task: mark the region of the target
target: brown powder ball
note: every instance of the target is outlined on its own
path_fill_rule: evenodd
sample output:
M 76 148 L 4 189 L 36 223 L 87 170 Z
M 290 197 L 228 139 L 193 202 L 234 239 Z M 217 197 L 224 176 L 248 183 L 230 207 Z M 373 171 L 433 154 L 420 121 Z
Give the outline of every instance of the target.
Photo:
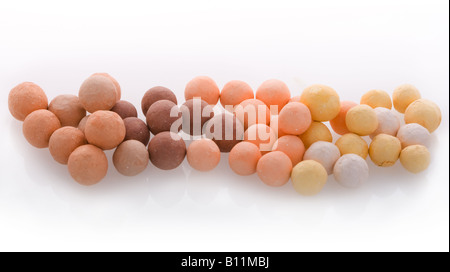
M 182 130 L 186 133 L 192 135 L 199 135 L 203 134 L 203 128 L 204 124 L 214 116 L 213 106 L 209 105 L 207 102 L 202 100 L 198 98 L 187 100 L 180 108 L 182 115 L 183 121 L 182 126 Z
M 236 174 L 243 176 L 254 174 L 256 171 L 257 163 L 261 157 L 261 153 L 256 145 L 248 142 L 240 142 L 234 146 L 231 150 L 229 154 L 229 158 L 228 159 L 230 167 Z
M 79 123 L 86 115 L 86 111 L 77 96 L 68 94 L 60 95 L 56 97 L 51 101 L 49 105 L 48 110 L 52 112 L 57 116 L 61 123 L 61 126 L 68 126 L 77 127 Z
M 97 75 L 104 76 L 110 79 L 114 85 L 115 86 L 116 94 L 116 99 L 118 102 L 121 98 L 121 88 L 117 80 L 107 73 L 96 73 L 92 75 Z
M 257 165 L 257 173 L 260 179 L 267 185 L 274 187 L 279 187 L 285 185 L 289 181 L 292 168 L 292 163 L 288 156 L 284 153 L 280 151 L 273 151 L 261 157 Z
M 86 123 L 89 117 L 89 115 L 88 115 L 84 117 L 83 117 L 79 123 L 78 125 L 78 129 L 82 131 L 84 133 L 85 133 L 85 129 Z
M 281 137 L 274 143 L 272 151 L 280 151 L 284 153 L 291 159 L 292 165 L 296 166 L 295 165 L 302 161 L 304 153 L 305 153 L 305 146 L 301 139 L 299 137 L 291 135 L 287 135 Z
M 189 146 L 187 150 L 187 160 L 191 167 L 199 171 L 205 172 L 213 169 L 219 164 L 220 160 L 220 149 L 212 140 L 208 139 L 199 139 L 201 140 L 196 140 L 192 142 Z
M 69 157 L 68 162 L 68 169 L 70 174 L 75 181 L 82 185 L 89 186 L 96 184 L 102 180 L 106 176 L 108 168 L 108 162 L 107 158 L 105 154 L 102 150 L 95 146 L 89 144 L 87 145 L 83 145 L 77 148 L 73 151 Z
M 233 80 L 225 84 L 220 94 L 220 102 L 223 107 L 230 106 L 236 106 L 245 100 L 254 98 L 254 94 L 252 88 L 246 83 L 242 81 L 238 80 Z
M 80 88 L 78 96 L 81 103 L 88 112 L 92 113 L 98 110 L 110 110 L 115 104 L 117 100 L 116 97 L 116 89 L 112 81 L 107 77 L 99 75 L 93 75 L 86 79 L 82 84 Z
M 239 121 L 243 124 L 245 129 L 252 125 L 257 124 L 264 124 L 268 125 L 270 122 L 270 111 L 266 104 L 260 100 L 256 99 L 248 99 L 243 101 L 238 105 L 234 108 L 234 113 Z
M 97 146 L 102 149 L 107 150 L 112 149 L 116 147 L 124 140 L 126 133 L 126 129 L 124 123 L 122 119 L 117 113 L 109 111 L 96 111 L 90 115 L 86 123 L 85 130 L 85 134 L 86 138 L 89 143 Z
M 271 151 L 275 142 L 277 139 L 276 133 L 268 126 L 263 124 L 256 124 L 251 126 L 245 131 L 244 138 L 245 141 L 255 144 L 260 150 L 264 154 Z
M 185 157 L 186 153 L 186 146 L 184 140 L 178 135 L 172 132 L 166 131 L 158 134 L 152 138 L 148 146 L 148 150 L 150 157 L 150 161 L 158 168 L 164 170 L 170 170 L 175 168 L 179 166 L 183 161 Z
M 126 129 L 126 133 L 124 141 L 131 140 L 136 140 L 147 146 L 148 143 L 150 138 L 150 133 L 147 126 L 144 121 L 136 117 L 128 117 L 123 120 Z
M 44 91 L 37 85 L 33 83 L 29 82 L 25 82 L 18 85 L 11 90 L 8 97 L 8 107 L 10 112 L 12 116 L 18 120 L 22 121 L 32 112 L 41 109 L 47 109 L 48 105 L 48 100 L 46 95 Z
M 138 141 L 134 140 L 127 140 L 120 144 L 116 149 L 113 155 L 113 163 L 118 172 L 126 176 L 134 176 L 144 171 L 148 164 L 149 159 L 149 155 L 145 145 Z
M 278 118 L 278 125 L 280 130 L 285 133 L 291 135 L 299 135 L 303 133 L 308 129 L 311 124 L 312 120 L 310 110 L 303 103 L 297 102 L 289 102 L 280 112 Z
M 174 93 L 169 89 L 165 87 L 160 86 L 156 86 L 151 88 L 144 94 L 144 95 L 141 101 L 141 106 L 143 114 L 146 115 L 148 110 L 153 103 L 160 100 L 167 100 L 171 101 L 175 104 L 177 104 L 177 99 Z
M 111 111 L 115 112 L 123 119 L 130 117 L 137 117 L 137 111 L 133 104 L 130 103 L 130 102 L 123 100 L 119 100 L 114 106 L 111 110 Z
M 244 128 L 242 124 L 234 115 L 227 113 L 223 113 L 214 116 L 207 124 L 205 128 L 205 133 L 206 137 L 213 140 L 218 146 L 221 152 L 228 152 L 238 143 L 243 140 L 244 134 Z
M 84 133 L 80 130 L 74 127 L 68 126 L 57 129 L 51 136 L 49 142 L 49 149 L 50 153 L 55 161 L 62 164 L 67 164 L 70 154 L 78 147 L 87 143 Z
M 181 120 L 182 115 L 180 110 L 176 104 L 171 101 L 167 100 L 159 100 L 152 104 L 152 105 L 147 112 L 146 118 L 147 124 L 151 132 L 155 135 L 161 132 L 166 131 L 171 131 L 173 125 L 176 121 Z M 181 121 L 179 124 L 172 132 L 178 132 L 181 127 Z
M 279 80 L 275 79 L 271 79 L 264 82 L 260 85 L 256 92 L 256 98 L 262 101 L 269 107 L 272 114 L 278 114 L 281 110 L 288 102 L 291 97 L 290 91 L 287 85 L 283 82 Z M 277 106 L 277 110 L 271 108 L 271 106 Z
M 220 95 L 220 91 L 217 85 L 214 80 L 209 77 L 205 76 L 198 76 L 188 82 L 185 88 L 185 101 L 195 98 L 200 98 L 205 101 L 211 105 L 216 105 L 219 99 Z
M 35 147 L 40 148 L 44 148 L 48 147 L 50 138 L 54 131 L 55 131 L 61 127 L 60 121 L 51 111 L 41 109 L 31 112 L 25 119 L 23 123 L 23 134 L 28 142 Z
M 310 147 L 314 142 L 321 141 L 332 142 L 332 135 L 330 131 L 326 125 L 321 122 L 313 121 L 310 126 L 304 133 L 299 136 L 301 140 L 302 140 L 304 144 L 306 149 Z

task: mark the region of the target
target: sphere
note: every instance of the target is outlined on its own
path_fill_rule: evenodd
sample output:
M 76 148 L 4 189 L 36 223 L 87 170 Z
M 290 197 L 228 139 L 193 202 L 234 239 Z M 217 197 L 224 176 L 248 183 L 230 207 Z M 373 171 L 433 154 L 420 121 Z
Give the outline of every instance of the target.
M 184 141 L 179 135 L 169 131 L 165 131 L 158 134 L 149 141 L 148 150 L 152 164 L 158 168 L 164 170 L 169 170 L 177 168 L 183 161 L 185 157 L 186 153 L 186 146 Z
M 373 108 L 381 107 L 385 108 L 390 109 L 392 108 L 392 104 L 390 96 L 386 91 L 380 90 L 370 90 L 361 97 L 360 104 L 364 104 L 368 105 Z
M 108 162 L 107 158 L 105 154 L 102 150 L 95 146 L 89 144 L 80 146 L 73 151 L 69 157 L 68 162 L 68 170 L 73 179 L 81 185 L 90 186 L 98 183 L 106 176 L 108 168 Z
M 37 85 L 33 83 L 29 82 L 24 82 L 14 87 L 10 92 L 8 98 L 8 107 L 10 112 L 12 116 L 18 120 L 22 121 L 32 112 L 41 109 L 47 109 L 48 105 L 48 100 L 46 95 L 44 91 Z
M 285 83 L 279 80 L 275 79 L 269 79 L 271 80 L 264 81 L 258 88 L 256 92 L 256 99 L 263 101 L 269 108 L 272 114 L 278 114 L 281 110 L 288 102 L 290 98 L 290 93 L 289 89 Z M 272 106 L 277 106 L 277 110 L 270 107 Z
M 116 149 L 113 155 L 113 163 L 115 167 L 119 173 L 125 176 L 134 176 L 144 171 L 148 165 L 149 159 L 149 154 L 146 148 L 146 146 L 139 141 L 135 140 L 126 140 L 119 145 Z
M 347 154 L 339 158 L 335 164 L 333 172 L 336 181 L 344 187 L 353 188 L 359 187 L 359 186 L 367 181 L 369 176 L 369 169 L 367 164 L 365 160 L 359 156 L 355 154 Z
M 364 159 L 366 159 L 368 155 L 368 145 L 364 139 L 363 139 L 359 136 L 353 133 L 347 133 L 339 138 L 336 142 L 335 144 L 338 148 L 340 151 L 341 155 L 350 154 L 354 154 L 358 155 Z
M 321 122 L 314 121 L 304 133 L 299 136 L 301 140 L 302 140 L 304 144 L 306 149 L 310 147 L 314 142 L 321 141 L 332 142 L 333 138 L 331 133 L 327 126 Z
M 280 112 L 278 118 L 278 125 L 280 130 L 287 134 L 294 135 L 299 135 L 305 132 L 310 126 L 312 121 L 310 112 L 308 108 L 303 103 L 295 102 L 291 102 L 286 105 L 283 108 Z
M 126 132 L 126 134 L 124 140 L 124 141 L 131 140 L 136 140 L 140 142 L 146 147 L 148 143 L 150 138 L 150 133 L 147 126 L 144 121 L 136 117 L 129 117 L 124 119 L 123 120 L 125 126 Z
M 292 164 L 290 159 L 285 153 L 278 151 L 273 151 L 262 156 L 259 160 L 257 164 L 257 173 L 259 178 L 267 185 L 274 187 L 279 187 L 285 185 L 289 180 L 292 168 Z
M 51 135 L 49 142 L 49 150 L 54 160 L 61 164 L 67 164 L 69 156 L 74 150 L 80 146 L 87 144 L 87 142 L 84 133 L 80 130 L 76 128 L 70 126 L 66 126 L 58 129 Z
M 182 117 L 181 112 L 177 105 L 171 101 L 167 100 L 160 100 L 153 103 L 150 107 L 147 112 L 146 119 L 147 125 L 151 132 L 155 135 L 161 132 L 166 131 L 171 131 L 177 134 L 181 127 L 181 123 L 176 127 L 171 127 Z
M 427 169 L 430 163 L 430 154 L 428 150 L 425 146 L 419 145 L 410 145 L 402 150 L 400 156 L 400 161 L 405 169 L 412 173 L 418 173 L 423 171 Z
M 312 119 L 315 121 L 322 121 L 320 122 L 328 121 L 333 119 L 339 114 L 340 108 L 340 100 L 339 96 L 335 90 L 330 87 L 323 85 L 317 84 L 307 87 L 302 93 L 301 98 L 301 102 L 307 106 L 311 112 Z
M 417 123 L 428 129 L 430 133 L 434 132 L 439 126 L 442 118 L 440 109 L 434 102 L 424 99 L 418 99 L 410 104 L 406 110 L 404 115 L 405 123 L 409 124 L 410 123 Z
M 327 172 L 323 166 L 319 163 L 313 160 L 304 160 L 293 167 L 291 175 L 292 182 L 296 191 L 301 195 L 310 196 L 318 194 L 322 190 L 326 183 L 328 177 Z
M 68 126 L 77 127 L 80 122 L 86 115 L 86 111 L 80 101 L 78 97 L 74 95 L 67 94 L 65 95 L 60 95 L 56 97 L 51 101 L 49 105 L 48 110 L 52 112 L 57 116 L 61 123 L 61 126 Z
M 100 75 L 92 75 L 83 82 L 80 88 L 78 96 L 81 103 L 88 112 L 92 113 L 99 110 L 110 110 L 115 104 L 117 100 L 116 88 L 111 80 L 107 77 Z
M 389 167 L 394 165 L 398 159 L 401 151 L 401 144 L 399 140 L 395 137 L 390 135 L 384 134 L 380 134 L 375 136 L 372 141 L 369 147 L 369 155 L 372 161 L 378 166 L 385 167 Z
M 111 80 L 115 87 L 116 93 L 116 101 L 119 101 L 121 98 L 121 88 L 117 80 L 107 73 L 95 73 L 92 75 L 98 75 L 106 77 Z
M 207 102 L 197 98 L 186 101 L 180 108 L 181 112 L 183 121 L 182 126 L 182 130 L 186 133 L 194 136 L 203 134 L 203 128 L 207 121 L 211 119 L 214 115 L 213 106 L 209 105 Z
M 305 147 L 302 141 L 299 137 L 292 135 L 281 136 L 273 145 L 272 151 L 280 151 L 284 153 L 291 159 L 292 165 L 295 165 L 301 161 L 302 161 L 305 150 Z
M 260 150 L 264 154 L 271 151 L 274 144 L 277 139 L 276 134 L 269 126 L 262 124 L 256 124 L 251 126 L 245 131 L 244 136 L 244 140 L 251 143 L 255 144 Z
M 340 158 L 340 152 L 338 148 L 333 144 L 329 142 L 319 141 L 311 145 L 306 151 L 303 158 L 305 160 L 313 160 L 321 163 L 326 170 L 328 175 L 333 174 L 333 169 L 335 162 Z
M 374 109 L 377 117 L 378 125 L 377 129 L 369 136 L 372 138 L 379 134 L 386 134 L 394 136 L 396 135 L 398 130 L 400 127 L 400 121 L 398 117 L 394 114 L 394 112 L 386 108 L 382 107 L 379 107 Z
M 129 102 L 124 100 L 120 100 L 116 102 L 116 103 L 111 110 L 111 111 L 115 112 L 123 119 L 130 117 L 137 117 L 137 111 L 133 104 L 132 104 Z
M 357 105 L 359 105 L 357 103 L 350 101 L 342 101 L 341 103 L 340 110 L 338 114 L 334 119 L 330 120 L 330 124 L 333 130 L 338 134 L 342 135 L 346 134 L 350 132 L 347 127 L 346 124 L 346 117 L 348 110 Z
M 270 122 L 270 111 L 266 104 L 260 100 L 256 99 L 248 99 L 243 101 L 238 105 L 234 108 L 234 113 L 239 121 L 243 124 L 245 129 L 252 125 L 257 124 L 264 124 L 268 125 Z
M 223 107 L 230 106 L 236 106 L 245 100 L 254 98 L 254 94 L 252 88 L 246 83 L 242 81 L 238 80 L 232 80 L 227 83 L 222 89 L 220 96 L 220 102 Z
M 160 86 L 156 86 L 151 88 L 144 94 L 144 95 L 141 101 L 141 106 L 143 114 L 146 115 L 148 110 L 153 103 L 160 100 L 167 100 L 171 101 L 175 104 L 177 104 L 177 99 L 174 93 L 169 89 L 165 87 Z
M 243 140 L 244 136 L 244 128 L 241 122 L 233 115 L 229 113 L 223 113 L 216 115 L 207 122 L 205 129 L 205 134 L 206 138 L 212 139 L 218 146 L 221 152 L 230 152 L 233 147 L 238 143 Z
M 431 135 L 429 131 L 427 129 L 420 125 L 415 123 L 409 123 L 411 124 L 406 124 L 401 127 L 400 128 L 397 133 L 397 137 L 400 141 L 402 145 L 402 148 L 404 148 L 411 145 L 422 145 L 427 147 L 430 145 L 431 139 Z
M 410 84 L 403 84 L 395 89 L 392 96 L 394 108 L 400 113 L 404 113 L 407 108 L 410 104 L 416 100 L 421 98 L 421 96 L 419 90 L 414 86 Z
M 214 169 L 218 165 L 220 161 L 220 150 L 218 146 L 212 140 L 205 138 L 193 141 L 187 149 L 187 158 L 188 162 L 193 169 L 204 172 L 210 171 Z
M 239 175 L 244 176 L 250 175 L 255 173 L 258 161 L 261 157 L 261 153 L 256 145 L 248 142 L 240 142 L 233 147 L 230 151 L 228 161 L 229 161 L 229 165 L 233 172 Z
M 49 146 L 49 142 L 50 138 L 54 131 L 55 131 L 61 127 L 59 119 L 51 112 L 47 110 L 41 109 L 31 112 L 25 119 L 23 123 L 23 134 L 28 142 L 33 146 L 37 148 L 45 148 Z
M 185 101 L 195 98 L 200 98 L 206 102 L 211 105 L 216 105 L 219 99 L 220 95 L 220 91 L 215 81 L 209 77 L 205 76 L 198 76 L 188 82 L 185 88 Z
M 353 107 L 347 112 L 346 119 L 346 125 L 349 131 L 362 136 L 366 136 L 372 134 L 378 127 L 378 122 L 376 113 L 374 109 L 367 105 L 358 105 Z
M 112 149 L 116 147 L 124 140 L 126 133 L 126 129 L 124 123 L 122 119 L 117 113 L 109 111 L 104 111 L 100 110 L 91 114 L 88 119 L 85 126 L 85 135 L 88 143 L 92 144 L 102 149 L 107 150 Z

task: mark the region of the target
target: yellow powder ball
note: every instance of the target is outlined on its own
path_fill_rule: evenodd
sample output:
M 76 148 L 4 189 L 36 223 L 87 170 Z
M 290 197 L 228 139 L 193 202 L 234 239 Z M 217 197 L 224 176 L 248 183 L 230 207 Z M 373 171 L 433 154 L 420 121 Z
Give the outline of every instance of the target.
M 393 136 L 385 134 L 380 134 L 375 136 L 371 143 L 369 147 L 369 154 L 372 161 L 378 166 L 385 167 L 389 167 L 394 165 L 398 159 L 401 151 L 401 143 L 399 139 Z
M 392 104 L 390 96 L 386 91 L 380 90 L 378 90 L 374 89 L 376 90 L 371 90 L 366 93 L 361 97 L 360 104 L 364 104 L 368 105 L 373 108 L 381 107 L 385 108 L 390 109 L 392 108 Z
M 330 131 L 326 125 L 321 122 L 313 121 L 310 126 L 304 133 L 299 136 L 301 140 L 302 140 L 304 144 L 306 149 L 310 147 L 314 142 L 321 141 L 332 142 L 332 135 Z
M 401 151 L 400 158 L 401 163 L 406 170 L 413 173 L 418 173 L 423 171 L 429 167 L 430 161 L 430 154 L 428 150 L 425 146 L 419 145 L 412 145 L 405 148 Z
M 297 164 L 292 170 L 291 177 L 295 190 L 300 194 L 308 196 L 316 195 L 322 190 L 325 185 L 327 181 L 328 176 L 327 172 L 323 166 L 319 163 L 315 161 L 311 160 L 306 160 Z
M 335 90 L 330 87 L 323 85 L 318 84 L 307 87 L 304 91 L 303 90 L 300 101 L 304 104 L 310 109 L 313 121 L 328 121 L 333 119 L 339 114 L 340 108 L 340 100 L 339 96 Z
M 367 105 L 358 105 L 348 110 L 346 117 L 346 125 L 349 131 L 362 136 L 366 136 L 372 134 L 378 127 L 378 122 L 376 113 L 374 109 Z
M 364 159 L 366 159 L 368 154 L 368 145 L 364 139 L 363 139 L 359 136 L 353 133 L 347 133 L 338 139 L 335 144 L 339 148 L 341 155 L 350 154 L 355 154 L 360 156 Z
M 403 113 L 404 113 L 406 109 L 410 104 L 416 100 L 421 98 L 421 95 L 418 89 L 414 86 L 410 84 L 403 84 L 394 90 L 392 98 L 394 107 L 398 112 Z
M 416 123 L 428 129 L 429 132 L 431 133 L 436 130 L 439 126 L 442 118 L 440 109 L 434 102 L 424 99 L 418 99 L 410 104 L 406 110 L 404 115 L 405 123 L 409 124 L 410 123 Z

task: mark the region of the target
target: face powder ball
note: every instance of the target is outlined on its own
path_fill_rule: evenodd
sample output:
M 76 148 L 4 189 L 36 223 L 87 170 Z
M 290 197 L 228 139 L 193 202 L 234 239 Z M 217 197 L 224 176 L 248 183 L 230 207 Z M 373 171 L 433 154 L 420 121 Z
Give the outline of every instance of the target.
M 248 142 L 240 142 L 233 147 L 230 151 L 228 161 L 229 161 L 229 165 L 233 172 L 239 175 L 244 176 L 250 175 L 255 173 L 258 161 L 261 157 L 261 153 L 256 145 Z
M 314 142 L 321 141 L 332 142 L 332 135 L 330 131 L 326 125 L 321 122 L 313 121 L 310 126 L 304 133 L 299 136 L 301 140 L 302 140 L 304 144 L 306 149 L 310 147 Z
M 330 87 L 323 85 L 317 84 L 307 87 L 302 93 L 301 98 L 301 102 L 307 106 L 311 112 L 312 118 L 315 121 L 322 121 L 320 122 L 328 121 L 333 119 L 339 114 L 340 110 L 340 100 L 339 96 L 335 90 Z
M 86 122 L 87 122 L 89 115 L 87 115 L 81 119 L 78 125 L 78 129 L 82 131 L 84 134 L 85 130 Z
M 214 116 L 213 106 L 209 105 L 207 102 L 202 100 L 198 98 L 194 98 L 185 102 L 180 108 L 182 116 L 183 122 L 182 126 L 182 130 L 186 133 L 193 136 L 202 135 L 203 133 L 203 128 L 204 124 Z
M 299 137 L 292 135 L 286 135 L 281 137 L 274 143 L 272 151 L 280 151 L 284 153 L 291 159 L 292 165 L 295 165 L 301 161 L 302 161 L 305 150 L 305 147 L 302 141 Z
M 228 152 L 238 143 L 243 140 L 244 136 L 244 128 L 242 124 L 234 115 L 227 113 L 223 113 L 214 116 L 206 125 L 205 130 L 206 138 L 212 139 L 218 146 L 221 152 Z
M 368 155 L 368 145 L 366 141 L 361 137 L 353 133 L 347 133 L 339 138 L 336 142 L 335 144 L 338 148 L 340 151 L 341 155 L 350 154 L 354 154 L 358 155 L 364 159 L 366 159 Z
M 404 148 L 411 145 L 422 145 L 427 147 L 430 145 L 431 139 L 431 135 L 429 131 L 427 129 L 420 125 L 416 123 L 409 123 L 411 124 L 406 124 L 404 125 L 398 130 L 397 137 L 400 141 L 402 145 L 402 148 Z
M 378 125 L 377 129 L 369 136 L 372 138 L 379 134 L 386 134 L 394 136 L 396 135 L 398 130 L 400 127 L 400 121 L 398 117 L 394 114 L 394 112 L 386 108 L 382 107 L 379 107 L 374 109 L 377 116 Z
M 33 146 L 37 148 L 44 148 L 48 147 L 50 138 L 54 131 L 55 131 L 61 127 L 59 119 L 51 111 L 41 109 L 31 112 L 25 119 L 23 123 L 23 134 L 28 142 Z
M 429 132 L 431 133 L 436 130 L 439 126 L 442 118 L 440 109 L 434 102 L 424 99 L 418 99 L 410 104 L 407 108 L 404 115 L 405 123 L 409 124 L 410 123 L 417 123 L 428 129 Z
M 166 131 L 171 131 L 173 124 L 182 117 L 181 112 L 177 105 L 171 101 L 167 100 L 159 100 L 152 104 L 152 105 L 147 112 L 146 119 L 148 127 L 153 134 L 155 135 L 161 132 Z M 171 132 L 178 132 L 181 128 L 181 121 L 180 125 Z
M 222 89 L 220 96 L 220 102 L 224 108 L 227 106 L 236 106 L 245 100 L 254 98 L 254 94 L 252 88 L 246 83 L 242 81 L 238 80 L 232 80 L 226 84 Z
M 359 156 L 355 154 L 347 154 L 339 158 L 334 167 L 333 173 L 336 181 L 344 187 L 353 188 L 359 187 L 359 186 L 367 181 L 369 176 L 369 170 L 366 161 Z
M 75 127 L 68 126 L 57 129 L 51 136 L 49 142 L 49 150 L 54 160 L 61 164 L 67 164 L 69 156 L 74 150 L 80 146 L 87 144 L 87 142 L 83 132 Z
M 48 100 L 46 95 L 42 89 L 37 85 L 33 83 L 29 82 L 25 82 L 18 85 L 11 90 L 8 97 L 8 107 L 10 112 L 12 116 L 18 120 L 22 121 L 32 112 L 41 109 L 47 109 L 48 105 Z
M 121 98 L 121 88 L 117 80 L 107 73 L 96 73 L 92 75 L 98 75 L 106 77 L 111 80 L 115 87 L 116 93 L 116 101 L 119 101 Z
M 405 169 L 412 173 L 418 173 L 423 171 L 427 169 L 430 163 L 430 154 L 428 150 L 425 146 L 419 145 L 410 145 L 402 150 L 400 156 L 400 161 Z
M 152 164 L 158 168 L 164 170 L 169 170 L 177 168 L 183 161 L 185 157 L 186 153 L 186 146 L 184 140 L 177 134 L 167 131 L 158 134 L 152 138 L 148 146 L 148 150 Z
M 89 144 L 87 145 L 83 145 L 77 148 L 73 151 L 69 157 L 68 162 L 68 169 L 70 174 L 75 181 L 82 185 L 88 186 L 96 184 L 102 180 L 106 176 L 108 167 L 108 162 L 107 158 L 105 154 L 102 150 L 95 146 Z
M 147 126 L 144 121 L 136 117 L 130 117 L 123 119 L 123 120 L 126 130 L 126 134 L 124 140 L 124 141 L 131 140 L 136 140 L 140 142 L 146 147 L 148 143 L 150 138 L 150 133 Z
M 185 88 L 185 100 L 187 101 L 194 98 L 200 98 L 206 102 L 211 105 L 216 105 L 219 99 L 220 95 L 220 91 L 215 81 L 209 77 L 205 76 L 198 76 L 188 82 Z
M 174 103 L 175 104 L 177 104 L 177 99 L 174 93 L 169 89 L 165 87 L 160 86 L 157 86 L 150 88 L 144 95 L 141 101 L 141 106 L 143 114 L 146 115 L 147 112 L 151 105 L 157 101 L 162 100 L 168 100 Z
M 149 155 L 145 145 L 140 142 L 136 140 L 127 140 L 120 144 L 116 149 L 113 155 L 113 163 L 115 167 L 119 173 L 125 176 L 134 176 L 144 171 L 148 165 L 149 159 Z
M 346 121 L 345 121 L 348 110 L 349 110 L 353 107 L 358 105 L 357 103 L 350 101 L 342 101 L 341 103 L 340 110 L 338 114 L 334 119 L 330 120 L 330 124 L 333 130 L 338 134 L 343 135 L 350 132 L 347 127 L 346 125 Z
M 384 134 L 380 134 L 375 136 L 371 143 L 369 147 L 369 154 L 372 161 L 378 166 L 385 167 L 389 167 L 394 165 L 398 159 L 401 151 L 401 144 L 399 140 L 395 137 L 390 135 Z
M 116 102 L 116 103 L 111 110 L 111 111 L 115 112 L 123 119 L 130 117 L 137 117 L 137 111 L 133 104 L 132 104 L 129 102 L 124 100 L 120 100 Z
M 117 113 L 109 111 L 96 111 L 90 115 L 86 123 L 85 130 L 85 134 L 87 141 L 91 144 L 95 145 L 100 148 L 106 150 L 112 149 L 116 147 L 124 140 L 126 133 L 126 129 L 124 123 L 122 119 Z
M 259 178 L 267 185 L 274 187 L 279 187 L 285 185 L 289 180 L 292 168 L 292 164 L 290 158 L 284 153 L 280 151 L 273 151 L 262 156 L 259 160 L 257 164 L 257 173 Z
M 60 95 L 56 97 L 51 101 L 49 105 L 48 110 L 52 112 L 57 116 L 61 123 L 61 126 L 68 126 L 77 127 L 80 122 L 86 115 L 86 111 L 80 101 L 78 97 L 74 95 L 67 94 L 65 95 Z
M 283 107 L 280 112 L 278 116 L 278 125 L 280 130 L 287 134 L 294 135 L 299 135 L 305 132 L 310 126 L 312 121 L 311 116 L 310 110 L 303 103 L 295 102 L 290 102 Z
M 395 89 L 392 96 L 394 108 L 400 113 L 404 113 L 406 109 L 410 104 L 416 100 L 420 99 L 421 97 L 419 90 L 417 88 L 410 84 L 403 84 Z
M 220 150 L 218 146 L 212 140 L 204 138 L 205 139 L 195 140 L 189 145 L 187 149 L 187 160 L 189 164 L 193 169 L 204 172 L 210 171 L 214 169 L 218 165 L 220 161 Z
M 88 112 L 92 113 L 99 110 L 110 110 L 115 104 L 117 100 L 116 97 L 116 89 L 112 81 L 107 77 L 99 75 L 92 75 L 83 82 L 80 88 L 78 96 L 81 103 Z
M 245 100 L 235 107 L 234 112 L 238 120 L 243 124 L 245 129 L 252 125 L 257 124 L 264 124 L 268 125 L 270 122 L 270 111 L 266 104 L 260 100 L 256 99 L 248 99 Z
M 361 97 L 360 104 L 365 104 L 373 108 L 381 107 L 385 108 L 390 109 L 392 108 L 392 104 L 390 96 L 386 91 L 380 90 L 370 90 Z
M 301 195 L 310 196 L 318 194 L 322 190 L 326 183 L 328 178 L 327 172 L 323 166 L 319 163 L 313 160 L 304 160 L 293 167 L 291 175 L 292 182 L 295 190 Z
M 245 131 L 244 138 L 245 141 L 255 144 L 260 150 L 264 154 L 271 151 L 275 142 L 277 139 L 276 133 L 268 126 L 263 124 L 256 124 L 251 126 Z
M 283 81 L 275 79 L 271 79 L 263 82 L 258 88 L 256 92 L 256 99 L 260 100 L 266 104 L 269 107 L 272 114 L 278 114 L 281 110 L 288 102 L 291 96 L 290 91 L 287 85 Z M 271 106 L 277 106 L 277 110 L 271 108 Z
M 366 136 L 372 134 L 378 127 L 378 122 L 376 113 L 374 109 L 367 105 L 358 105 L 353 107 L 347 112 L 346 119 L 346 125 L 349 131 L 362 136 Z
M 306 151 L 303 158 L 305 160 L 313 160 L 318 162 L 322 164 L 326 170 L 328 175 L 332 174 L 334 165 L 341 155 L 339 149 L 333 144 L 329 142 L 319 141 L 311 145 Z

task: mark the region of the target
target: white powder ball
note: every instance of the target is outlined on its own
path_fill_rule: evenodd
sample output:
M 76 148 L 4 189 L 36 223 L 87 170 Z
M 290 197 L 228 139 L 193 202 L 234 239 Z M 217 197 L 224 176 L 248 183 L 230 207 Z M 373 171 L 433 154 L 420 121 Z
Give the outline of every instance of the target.
M 355 154 L 347 154 L 339 158 L 335 164 L 334 169 L 334 176 L 336 181 L 340 184 L 345 187 L 352 188 L 358 187 L 362 184 L 368 179 L 369 175 L 369 170 L 366 161 L 359 156 Z
M 378 107 L 373 110 L 375 110 L 378 121 L 378 125 L 377 129 L 369 136 L 372 138 L 379 134 L 389 134 L 387 135 L 395 136 L 400 127 L 400 121 L 399 119 L 392 110 L 382 107 Z
M 411 123 L 405 125 L 400 128 L 397 134 L 397 137 L 400 141 L 402 145 L 402 148 L 404 148 L 411 145 L 422 145 L 428 148 L 431 140 L 431 135 L 429 131 L 427 129 L 420 125 L 416 123 Z
M 305 153 L 303 159 L 306 160 L 313 160 L 318 162 L 323 165 L 329 175 L 332 174 L 334 165 L 337 160 L 338 160 L 340 156 L 340 152 L 337 146 L 329 142 L 319 141 L 312 144 Z

